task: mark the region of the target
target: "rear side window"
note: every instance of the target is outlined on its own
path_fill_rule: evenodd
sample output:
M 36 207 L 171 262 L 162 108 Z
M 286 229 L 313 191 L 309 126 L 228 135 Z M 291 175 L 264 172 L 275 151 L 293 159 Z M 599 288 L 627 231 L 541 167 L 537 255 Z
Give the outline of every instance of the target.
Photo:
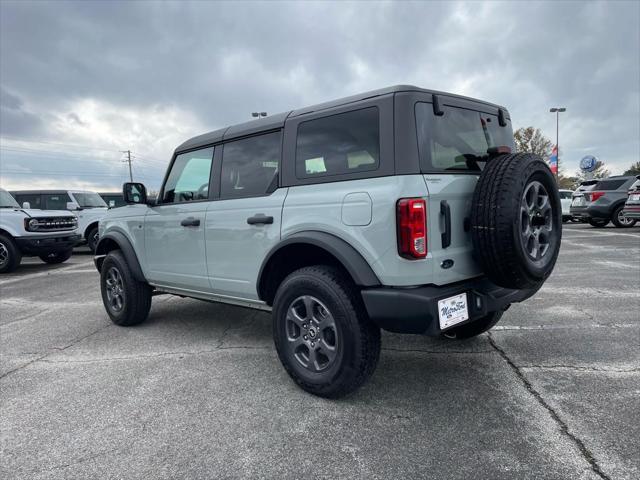
M 363 109 L 334 115 L 303 122 L 298 126 L 296 148 L 296 177 L 305 178 L 337 175 L 361 171 L 378 170 L 380 155 L 380 137 L 379 112 L 377 106 Z
M 460 108 L 445 106 L 443 116 L 434 116 L 432 104 L 420 102 L 415 105 L 416 124 L 421 167 L 424 172 L 435 171 L 480 171 L 477 160 L 487 154 L 488 147 L 508 146 L 515 150 L 513 135 L 510 121 L 506 119 L 507 123 L 506 127 L 500 127 L 497 115 Z
M 277 175 L 281 154 L 281 132 L 278 131 L 229 142 L 224 145 L 221 178 L 221 198 L 235 198 L 267 195 L 271 187 L 277 180 Z
M 562 199 L 571 199 L 572 197 L 572 192 L 565 192 L 561 191 L 562 192 L 559 192 L 561 200 Z
M 176 157 L 163 190 L 162 203 L 178 203 L 205 200 L 209 198 L 209 186 L 214 148 L 210 147 L 180 154 Z
M 71 202 L 71 200 L 67 193 L 61 194 L 45 194 L 44 196 L 45 208 L 51 210 L 66 210 L 68 202 Z
M 621 180 L 607 180 L 599 181 L 595 186 L 594 190 L 603 190 L 607 191 L 616 190 L 622 186 L 627 180 L 622 178 Z

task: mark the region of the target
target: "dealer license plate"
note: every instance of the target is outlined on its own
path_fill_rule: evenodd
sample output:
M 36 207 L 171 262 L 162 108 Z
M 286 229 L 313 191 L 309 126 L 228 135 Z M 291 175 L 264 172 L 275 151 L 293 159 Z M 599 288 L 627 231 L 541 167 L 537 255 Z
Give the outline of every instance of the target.
M 466 293 L 457 295 L 438 301 L 438 305 L 440 329 L 443 330 L 466 320 L 469 318 Z

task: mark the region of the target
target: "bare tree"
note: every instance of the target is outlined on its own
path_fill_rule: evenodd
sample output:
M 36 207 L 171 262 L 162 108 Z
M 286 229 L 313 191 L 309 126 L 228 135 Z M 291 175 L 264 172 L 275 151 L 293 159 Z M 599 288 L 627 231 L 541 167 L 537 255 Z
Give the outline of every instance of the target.
M 545 137 L 539 129 L 531 126 L 520 128 L 514 132 L 514 138 L 517 152 L 528 152 L 536 154 L 540 156 L 548 162 L 553 144 L 547 137 Z

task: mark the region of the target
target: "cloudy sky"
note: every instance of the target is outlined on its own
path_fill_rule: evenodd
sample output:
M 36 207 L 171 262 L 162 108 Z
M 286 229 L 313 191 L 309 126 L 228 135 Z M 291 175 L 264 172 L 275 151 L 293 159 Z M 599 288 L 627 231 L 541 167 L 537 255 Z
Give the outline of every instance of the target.
M 572 174 L 585 154 L 597 155 L 613 173 L 620 173 L 640 158 L 640 2 L 411 2 L 237 3 L 71 2 L 14 2 L 0 1 L 0 185 L 5 188 L 62 187 L 117 190 L 128 175 L 121 150 L 132 150 L 134 177 L 157 189 L 174 147 L 193 135 L 249 119 L 252 110 L 274 113 L 401 82 L 476 97 L 508 106 L 515 127 L 534 125 L 555 141 L 555 117 L 548 111 L 551 106 L 566 106 L 560 125 L 561 163 Z

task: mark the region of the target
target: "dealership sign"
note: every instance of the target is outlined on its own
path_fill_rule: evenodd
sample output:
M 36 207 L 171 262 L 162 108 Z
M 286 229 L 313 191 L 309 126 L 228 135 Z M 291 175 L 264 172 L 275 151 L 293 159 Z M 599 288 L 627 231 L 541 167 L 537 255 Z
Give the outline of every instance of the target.
M 580 169 L 585 172 L 592 172 L 596 169 L 597 159 L 596 157 L 591 155 L 586 155 L 588 156 L 583 157 L 580 162 Z

